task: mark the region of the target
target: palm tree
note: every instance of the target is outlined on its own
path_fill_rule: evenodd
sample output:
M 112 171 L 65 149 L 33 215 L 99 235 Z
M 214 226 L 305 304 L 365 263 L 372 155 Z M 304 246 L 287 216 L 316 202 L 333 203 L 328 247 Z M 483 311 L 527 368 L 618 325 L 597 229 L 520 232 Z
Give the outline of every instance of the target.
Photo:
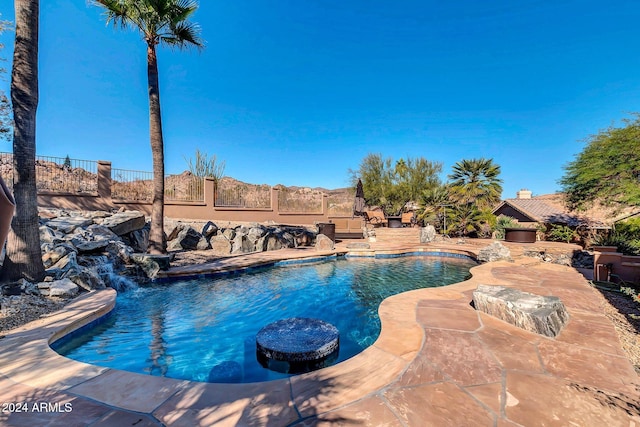
M 13 157 L 14 175 L 13 188 L 17 211 L 12 220 L 12 228 L 7 241 L 7 246 L 2 275 L 2 280 L 15 280 L 21 277 L 31 281 L 40 281 L 44 276 L 44 267 L 42 262 L 39 235 L 35 162 L 36 140 L 36 113 L 38 102 L 38 42 L 39 0 L 15 0 L 15 8 L 16 30 L 10 90 L 14 119 L 13 148 Z
M 201 49 L 204 43 L 199 37 L 199 27 L 188 20 L 197 8 L 197 2 L 189 0 L 94 0 L 94 3 L 105 8 L 107 23 L 138 29 L 147 45 L 147 67 L 150 117 L 150 142 L 153 160 L 153 194 L 151 224 L 148 253 L 166 253 L 166 243 L 164 232 L 164 148 L 161 117 L 156 46 L 163 44 L 172 47 L 183 48 L 193 46 Z
M 459 204 L 466 204 L 471 203 L 476 205 L 478 209 L 483 210 L 490 209 L 500 201 L 502 190 L 502 180 L 498 178 L 500 171 L 500 166 L 493 163 L 493 159 L 487 159 L 481 158 L 479 159 L 463 160 L 456 163 L 453 167 L 453 172 L 449 175 L 451 195 L 453 200 Z
M 425 189 L 420 195 L 419 199 L 419 203 L 421 207 L 418 211 L 417 222 L 426 224 L 430 223 L 445 232 L 444 227 L 444 215 L 446 211 L 446 207 L 451 205 L 449 202 L 449 190 L 447 185 L 440 185 Z

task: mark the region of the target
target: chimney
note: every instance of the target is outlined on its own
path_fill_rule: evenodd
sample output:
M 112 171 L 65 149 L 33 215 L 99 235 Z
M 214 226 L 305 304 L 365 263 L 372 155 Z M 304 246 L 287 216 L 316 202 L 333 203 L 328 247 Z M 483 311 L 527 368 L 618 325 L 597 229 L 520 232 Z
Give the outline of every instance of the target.
M 516 198 L 519 199 L 531 199 L 532 195 L 532 192 L 526 189 L 522 189 L 516 193 Z

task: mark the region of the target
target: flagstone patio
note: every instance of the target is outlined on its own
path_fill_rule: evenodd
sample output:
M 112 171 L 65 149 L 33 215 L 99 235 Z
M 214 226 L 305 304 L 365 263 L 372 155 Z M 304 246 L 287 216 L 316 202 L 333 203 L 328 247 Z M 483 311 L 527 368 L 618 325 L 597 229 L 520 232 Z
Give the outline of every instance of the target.
M 218 384 L 198 383 L 143 375 L 89 365 L 62 357 L 49 348 L 48 343 L 111 310 L 115 299 L 114 290 L 94 292 L 77 299 L 64 310 L 8 333 L 0 342 L 0 426 L 126 426 L 234 426 L 238 425 L 303 426 L 347 425 L 386 426 L 640 426 L 640 379 L 622 351 L 614 326 L 604 315 L 604 298 L 573 268 L 543 263 L 531 258 L 519 257 L 513 262 L 502 261 L 474 266 L 471 280 L 445 287 L 415 290 L 388 298 L 380 306 L 382 332 L 376 343 L 355 357 L 334 366 L 283 380 L 251 384 Z M 571 317 L 567 325 L 555 339 L 533 334 L 477 311 L 470 305 L 472 292 L 479 284 L 510 286 L 537 295 L 555 295 L 563 301 Z M 282 259 L 316 257 L 331 253 L 292 249 L 225 259 L 196 267 L 185 267 L 170 274 L 189 274 L 269 263 Z M 359 253 L 429 250 L 476 251 L 471 245 L 377 245 Z M 338 245 L 336 253 L 348 252 L 345 245 Z

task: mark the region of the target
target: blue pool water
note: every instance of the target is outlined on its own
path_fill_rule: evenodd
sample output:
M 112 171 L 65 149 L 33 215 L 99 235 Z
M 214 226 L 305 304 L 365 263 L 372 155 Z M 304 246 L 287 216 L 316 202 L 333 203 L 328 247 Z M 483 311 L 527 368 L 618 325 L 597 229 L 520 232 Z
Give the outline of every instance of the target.
M 53 348 L 64 356 L 92 364 L 135 372 L 195 381 L 224 382 L 252 382 L 272 380 L 290 375 L 264 369 L 257 361 L 255 338 L 258 331 L 267 324 L 289 317 L 308 317 L 321 319 L 336 326 L 340 333 L 340 348 L 337 363 L 355 355 L 376 341 L 380 331 L 380 322 L 377 311 L 382 300 L 391 295 L 418 288 L 442 286 L 465 280 L 474 263 L 471 259 L 413 256 L 389 259 L 341 259 L 309 265 L 304 264 L 260 269 L 242 274 L 205 279 L 185 280 L 142 287 L 118 294 L 115 309 L 95 326 L 54 343 Z

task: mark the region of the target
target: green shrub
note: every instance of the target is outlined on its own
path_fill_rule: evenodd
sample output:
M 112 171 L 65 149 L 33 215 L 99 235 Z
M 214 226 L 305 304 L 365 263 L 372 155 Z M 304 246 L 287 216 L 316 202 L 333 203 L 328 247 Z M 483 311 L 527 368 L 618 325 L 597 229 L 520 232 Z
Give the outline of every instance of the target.
M 550 229 L 547 234 L 547 240 L 554 241 L 562 241 L 568 243 L 570 243 L 577 235 L 576 231 L 569 226 L 563 225 L 552 224 Z
M 615 232 L 625 235 L 632 239 L 640 239 L 640 217 L 632 218 L 615 224 Z
M 505 228 L 514 228 L 518 227 L 518 221 L 514 218 L 505 215 L 501 215 L 497 217 L 495 227 L 495 238 L 498 239 L 503 240 L 505 236 Z
M 625 255 L 640 255 L 640 238 L 634 238 L 631 235 L 620 232 L 617 227 L 614 232 L 609 235 L 599 236 L 593 240 L 593 246 L 613 246 L 617 247 L 617 251 L 622 253 Z

